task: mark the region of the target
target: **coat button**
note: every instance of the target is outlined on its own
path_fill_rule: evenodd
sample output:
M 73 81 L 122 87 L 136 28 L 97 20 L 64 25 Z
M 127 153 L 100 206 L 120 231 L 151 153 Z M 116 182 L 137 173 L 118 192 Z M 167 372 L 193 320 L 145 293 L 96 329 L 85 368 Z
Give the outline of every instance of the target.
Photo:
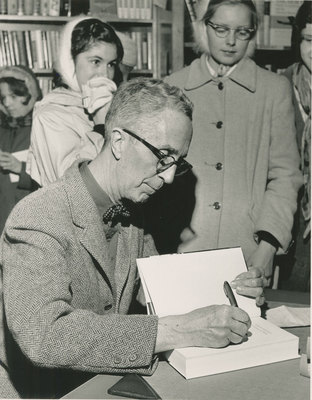
M 223 164 L 220 162 L 218 162 L 215 166 L 216 169 L 218 170 L 222 170 L 223 168 Z
M 222 207 L 221 206 L 220 202 L 215 202 L 214 201 L 213 206 L 215 210 L 218 210 Z
M 122 361 L 121 357 L 117 357 L 119 356 L 115 357 L 114 362 L 116 364 L 120 364 Z
M 219 82 L 218 84 L 218 88 L 219 90 L 223 90 L 224 86 L 222 82 Z
M 129 356 L 129 361 L 132 362 L 136 361 L 138 357 L 136 354 L 131 354 L 133 355 Z
M 112 308 L 112 304 L 107 304 L 109 305 L 105 305 L 104 309 L 106 310 L 104 311 L 107 311 L 111 309 Z
M 223 125 L 223 122 L 221 121 L 219 121 L 216 123 L 216 127 L 219 129 L 221 129 Z

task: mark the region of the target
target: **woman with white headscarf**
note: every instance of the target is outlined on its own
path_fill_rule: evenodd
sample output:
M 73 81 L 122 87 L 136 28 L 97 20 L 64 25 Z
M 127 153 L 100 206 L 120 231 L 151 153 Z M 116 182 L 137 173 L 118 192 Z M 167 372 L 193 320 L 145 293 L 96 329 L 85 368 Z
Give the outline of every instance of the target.
M 98 154 L 104 143 L 103 130 L 104 119 L 114 92 L 117 88 L 114 78 L 124 53 L 122 43 L 112 27 L 100 20 L 88 17 L 79 17 L 66 24 L 62 33 L 58 59 L 56 70 L 60 77 L 61 85 L 46 95 L 42 101 L 35 106 L 29 156 L 27 162 L 27 171 L 41 187 L 61 177 L 66 170 L 77 158 L 92 159 Z

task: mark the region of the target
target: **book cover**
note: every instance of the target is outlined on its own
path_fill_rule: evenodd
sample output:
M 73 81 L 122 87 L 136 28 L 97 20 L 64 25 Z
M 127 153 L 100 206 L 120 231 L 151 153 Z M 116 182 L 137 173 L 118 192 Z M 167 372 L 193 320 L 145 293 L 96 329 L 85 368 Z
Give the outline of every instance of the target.
M 238 275 L 247 270 L 241 248 L 231 248 L 190 253 L 166 255 L 137 259 L 138 268 L 145 296 L 150 310 L 154 309 L 155 313 L 160 317 L 168 315 L 177 315 L 186 313 L 198 308 L 214 304 L 229 304 L 223 289 L 224 280 L 231 282 Z M 169 351 L 165 355 L 169 363 L 187 379 L 226 372 L 281 361 L 298 357 L 298 338 L 260 317 L 260 309 L 256 305 L 254 299 L 236 294 L 238 306 L 247 312 L 251 318 L 252 324 L 247 337 L 239 344 L 231 344 L 224 348 L 209 348 L 191 347 Z

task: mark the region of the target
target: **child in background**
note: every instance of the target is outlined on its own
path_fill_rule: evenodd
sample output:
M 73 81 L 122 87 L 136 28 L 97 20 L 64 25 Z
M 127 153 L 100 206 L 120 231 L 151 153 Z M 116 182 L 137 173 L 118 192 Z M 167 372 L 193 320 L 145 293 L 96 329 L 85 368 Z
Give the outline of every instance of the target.
M 36 101 L 41 99 L 41 91 L 37 79 L 29 68 L 22 66 L 12 66 L 0 68 L 0 205 L 0 232 L 2 232 L 4 225 L 9 214 L 17 202 L 32 191 L 35 187 L 29 175 L 25 172 L 27 152 L 30 144 L 30 136 L 32 121 L 32 114 L 34 105 Z

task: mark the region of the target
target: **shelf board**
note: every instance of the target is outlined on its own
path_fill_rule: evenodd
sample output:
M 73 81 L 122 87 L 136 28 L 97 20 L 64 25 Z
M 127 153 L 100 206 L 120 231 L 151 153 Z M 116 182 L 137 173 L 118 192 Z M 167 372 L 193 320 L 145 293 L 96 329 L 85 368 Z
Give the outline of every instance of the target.
M 287 51 L 291 50 L 291 47 L 289 46 L 284 46 L 286 47 L 280 46 L 258 46 L 257 45 L 256 50 L 265 51 Z
M 63 24 L 69 21 L 78 17 L 79 16 L 66 17 L 68 16 L 43 16 L 25 15 L 21 16 L 17 15 L 10 15 L 0 14 L 0 21 L 16 23 L 32 22 L 35 23 L 56 23 Z M 153 23 L 153 19 L 128 19 L 120 18 L 113 14 L 109 14 L 101 15 L 101 13 L 98 17 L 112 23 L 135 24 L 149 24 Z M 164 14 L 167 16 L 161 20 L 161 23 L 171 22 L 171 15 Z

